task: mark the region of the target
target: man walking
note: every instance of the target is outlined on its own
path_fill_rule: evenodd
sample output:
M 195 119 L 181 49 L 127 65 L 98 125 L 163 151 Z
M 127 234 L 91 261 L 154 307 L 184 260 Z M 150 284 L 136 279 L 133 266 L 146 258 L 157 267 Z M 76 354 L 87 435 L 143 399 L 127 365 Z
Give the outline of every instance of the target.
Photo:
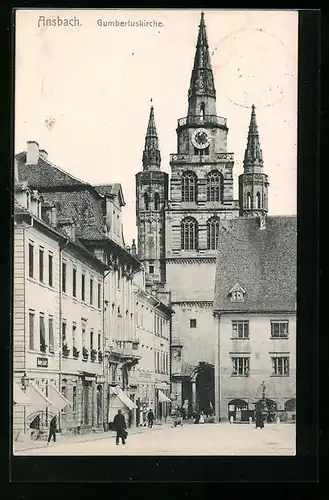
M 114 418 L 113 422 L 114 428 L 116 432 L 116 445 L 119 445 L 119 439 L 121 438 L 123 446 L 124 444 L 125 446 L 126 434 L 127 436 L 126 429 L 126 423 L 124 415 L 122 415 L 120 408 Z
M 52 437 L 53 437 L 53 441 L 56 442 L 56 436 L 57 424 L 57 420 L 56 416 L 54 416 L 50 423 L 49 429 L 49 433 L 47 445 L 49 445 L 50 442 Z
M 152 411 L 152 409 L 150 409 L 147 416 L 148 420 L 148 427 L 152 428 L 153 427 L 154 419 L 154 415 Z

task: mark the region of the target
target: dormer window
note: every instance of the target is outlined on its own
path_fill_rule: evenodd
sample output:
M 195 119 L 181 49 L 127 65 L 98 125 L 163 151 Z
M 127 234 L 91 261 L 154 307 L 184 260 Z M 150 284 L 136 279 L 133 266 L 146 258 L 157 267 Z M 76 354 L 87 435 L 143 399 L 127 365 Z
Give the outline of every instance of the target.
M 245 293 L 246 293 L 242 287 L 237 283 L 229 292 L 228 294 L 230 298 L 231 302 L 243 302 L 244 300 Z

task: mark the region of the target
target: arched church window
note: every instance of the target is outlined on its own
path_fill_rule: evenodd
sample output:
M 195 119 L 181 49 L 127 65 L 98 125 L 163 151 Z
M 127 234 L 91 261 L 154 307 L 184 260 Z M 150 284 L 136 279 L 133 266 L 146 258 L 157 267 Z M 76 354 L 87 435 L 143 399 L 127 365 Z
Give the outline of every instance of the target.
M 160 197 L 159 193 L 155 193 L 154 200 L 154 206 L 155 210 L 159 210 L 160 208 Z
M 256 208 L 259 209 L 261 208 L 261 196 L 259 192 L 257 192 L 256 197 Z
M 247 209 L 251 209 L 251 195 L 249 191 L 247 194 Z
M 184 172 L 182 176 L 182 185 L 181 183 L 182 191 L 182 201 L 189 202 L 191 202 L 196 201 L 197 197 L 197 177 L 195 173 L 191 172 Z
M 202 102 L 200 108 L 200 116 L 201 120 L 204 120 L 205 116 L 205 104 L 206 103 Z
M 208 174 L 207 179 L 207 201 L 221 201 L 222 197 L 222 176 L 220 172 L 216 171 L 213 171 Z
M 145 210 L 149 210 L 149 197 L 147 193 L 145 191 L 144 196 L 144 204 Z
M 207 222 L 207 248 L 210 249 L 217 249 L 218 239 L 219 235 L 220 219 L 217 217 L 211 217 Z
M 198 242 L 197 240 L 198 236 L 198 224 L 195 219 L 191 217 L 186 217 L 181 223 L 181 248 L 184 250 L 196 250 Z

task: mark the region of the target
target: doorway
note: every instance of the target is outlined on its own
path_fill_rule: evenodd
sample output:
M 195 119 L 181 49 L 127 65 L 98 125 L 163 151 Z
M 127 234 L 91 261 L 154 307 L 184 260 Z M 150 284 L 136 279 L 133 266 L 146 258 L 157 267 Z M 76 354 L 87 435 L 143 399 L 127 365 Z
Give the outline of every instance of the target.
M 210 415 L 214 414 L 215 402 L 215 379 L 214 366 L 208 363 L 200 362 L 196 370 L 196 402 L 198 411 L 203 411 L 206 415 Z

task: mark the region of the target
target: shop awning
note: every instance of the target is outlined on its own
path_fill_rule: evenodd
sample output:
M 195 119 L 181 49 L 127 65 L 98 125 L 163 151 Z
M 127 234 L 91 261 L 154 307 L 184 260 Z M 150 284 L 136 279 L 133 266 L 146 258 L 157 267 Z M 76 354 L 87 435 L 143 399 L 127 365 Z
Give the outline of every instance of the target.
M 52 402 L 48 398 L 34 382 L 30 382 L 26 389 L 26 394 L 31 401 L 32 403 L 33 408 L 35 408 L 35 411 L 42 411 L 46 408 L 52 406 Z
M 116 395 L 122 402 L 125 406 L 132 410 L 133 409 L 137 408 L 136 404 L 131 400 L 121 388 L 117 387 L 110 387 L 110 392 L 112 395 Z
M 62 410 L 68 406 L 72 406 L 72 404 L 69 400 L 64 397 L 58 389 L 55 384 L 49 384 L 48 389 L 48 396 L 52 403 L 52 405 L 51 410 L 56 413 Z
M 156 389 L 160 389 L 165 390 L 170 389 L 170 383 L 164 382 L 158 382 L 160 383 L 156 383 L 155 386 Z
M 21 406 L 31 406 L 32 402 L 15 381 L 13 381 L 13 400 L 14 404 Z
M 158 397 L 159 403 L 170 402 L 172 401 L 160 390 L 158 392 Z

